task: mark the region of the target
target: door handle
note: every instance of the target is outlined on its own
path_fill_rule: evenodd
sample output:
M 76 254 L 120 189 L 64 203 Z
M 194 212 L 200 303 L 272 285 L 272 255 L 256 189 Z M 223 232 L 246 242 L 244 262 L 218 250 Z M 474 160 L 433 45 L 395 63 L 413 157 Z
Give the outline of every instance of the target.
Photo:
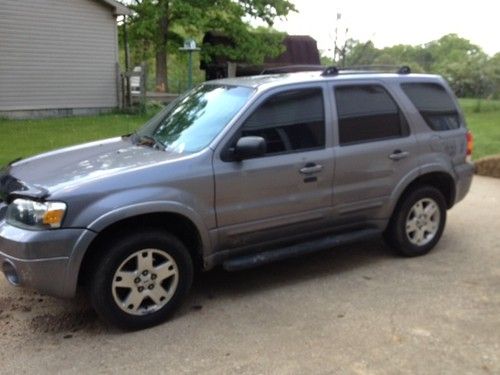
M 397 161 L 403 159 L 409 156 L 409 152 L 407 151 L 396 150 L 391 154 L 389 155 L 389 159 Z
M 301 168 L 299 172 L 302 174 L 306 174 L 307 175 L 316 173 L 321 172 L 323 168 L 322 165 L 317 164 L 313 163 L 308 163 L 302 168 Z

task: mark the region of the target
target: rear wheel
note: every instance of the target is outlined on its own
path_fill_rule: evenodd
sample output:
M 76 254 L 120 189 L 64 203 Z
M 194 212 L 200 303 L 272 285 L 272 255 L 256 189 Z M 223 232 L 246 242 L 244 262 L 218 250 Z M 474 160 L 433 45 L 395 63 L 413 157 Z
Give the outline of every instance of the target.
M 395 211 L 386 232 L 386 238 L 390 246 L 403 256 L 419 256 L 428 253 L 438 242 L 443 232 L 446 220 L 446 204 L 445 199 L 439 190 L 430 186 L 423 186 L 411 191 L 402 198 Z
M 193 269 L 192 260 L 185 246 L 176 237 L 157 231 L 152 230 L 126 236 L 118 241 L 101 249 L 103 255 L 97 263 L 91 276 L 89 286 L 90 300 L 95 309 L 102 318 L 110 323 L 123 329 L 141 329 L 161 323 L 169 318 L 179 306 L 191 286 L 193 275 Z

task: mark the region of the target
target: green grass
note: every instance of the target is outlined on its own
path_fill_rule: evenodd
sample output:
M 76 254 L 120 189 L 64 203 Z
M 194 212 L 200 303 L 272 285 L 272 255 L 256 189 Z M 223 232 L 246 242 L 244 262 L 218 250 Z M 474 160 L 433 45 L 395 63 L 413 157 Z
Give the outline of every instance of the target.
M 75 117 L 37 120 L 12 120 L 0 119 L 0 166 L 19 157 L 24 157 L 61 147 L 104 138 L 122 135 L 132 132 L 149 119 L 152 115 L 109 114 L 89 117 Z M 500 101 L 493 101 L 483 100 L 478 103 L 477 99 L 461 99 L 460 102 L 465 112 L 468 125 L 474 135 L 475 141 L 474 160 L 489 155 L 500 154 Z
M 460 103 L 465 113 L 467 124 L 474 137 L 474 144 L 473 159 L 478 159 L 489 155 L 500 154 L 500 101 L 496 100 L 461 99 L 460 99 Z
M 468 126 L 474 137 L 474 144 L 473 159 L 476 160 L 483 157 L 491 155 L 500 154 L 500 111 L 492 112 L 470 114 L 466 114 L 466 119 Z
M 53 149 L 99 139 L 122 135 L 132 132 L 148 120 L 152 116 L 119 114 L 110 114 L 87 117 L 75 117 L 34 120 L 12 120 L 0 119 L 0 166 L 19 157 L 25 157 Z
M 464 98 L 459 100 L 462 108 L 466 114 L 476 113 L 495 112 L 500 111 L 500 100 L 492 100 L 468 98 Z

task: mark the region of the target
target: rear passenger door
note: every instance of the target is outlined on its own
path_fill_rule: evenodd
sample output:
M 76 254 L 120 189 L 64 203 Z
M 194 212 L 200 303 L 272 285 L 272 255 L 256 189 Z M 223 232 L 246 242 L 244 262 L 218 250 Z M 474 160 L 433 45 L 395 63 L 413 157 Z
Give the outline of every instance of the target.
M 386 207 L 392 191 L 405 175 L 417 167 L 415 156 L 417 152 L 417 144 L 414 136 L 410 134 L 410 130 L 406 119 L 398 104 L 385 85 L 378 82 L 363 82 L 365 83 L 336 84 L 331 87 L 333 94 L 337 114 L 336 139 L 336 169 L 334 179 L 334 208 L 337 218 L 347 223 L 387 217 Z

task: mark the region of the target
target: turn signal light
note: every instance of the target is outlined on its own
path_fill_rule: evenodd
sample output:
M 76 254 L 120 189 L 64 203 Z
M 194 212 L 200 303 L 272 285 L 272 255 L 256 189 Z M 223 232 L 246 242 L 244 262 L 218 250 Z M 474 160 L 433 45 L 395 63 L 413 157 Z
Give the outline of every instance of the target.
M 467 148 L 466 155 L 468 156 L 472 156 L 473 149 L 474 145 L 474 141 L 472 133 L 469 131 L 468 130 L 466 134 Z

